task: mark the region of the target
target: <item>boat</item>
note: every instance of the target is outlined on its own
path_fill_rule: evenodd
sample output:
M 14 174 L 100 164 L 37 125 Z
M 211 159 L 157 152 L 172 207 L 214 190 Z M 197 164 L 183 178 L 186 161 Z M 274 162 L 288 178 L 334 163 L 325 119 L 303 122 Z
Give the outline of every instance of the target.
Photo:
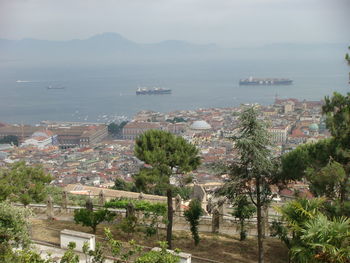
M 291 85 L 293 82 L 293 80 L 285 78 L 256 78 L 250 77 L 246 79 L 240 79 L 239 84 L 240 85 Z
M 139 87 L 136 91 L 136 95 L 160 95 L 171 94 L 172 92 L 172 90 L 170 89 L 158 88 L 158 87 L 150 89 L 148 88 L 143 88 Z

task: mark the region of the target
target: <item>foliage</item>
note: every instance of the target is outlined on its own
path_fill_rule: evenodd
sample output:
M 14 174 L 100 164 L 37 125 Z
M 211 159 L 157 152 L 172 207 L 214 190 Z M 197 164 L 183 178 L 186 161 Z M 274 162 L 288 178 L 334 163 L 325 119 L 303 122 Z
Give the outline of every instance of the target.
M 334 139 L 330 138 L 328 139 L 321 140 L 316 143 L 306 144 L 299 146 L 294 150 L 282 156 L 282 174 L 286 181 L 291 180 L 299 180 L 306 176 L 306 172 L 308 167 L 310 167 L 317 170 L 323 167 L 329 163 L 330 155 L 335 159 L 337 151 L 337 147 Z
M 22 161 L 13 164 L 7 169 L 0 171 L 0 201 L 8 199 L 12 201 L 18 201 L 25 205 L 25 206 L 32 202 L 42 202 L 46 197 L 46 193 L 45 189 L 47 184 L 52 180 L 52 177 L 44 172 L 43 168 L 38 166 L 27 166 L 24 161 Z
M 344 96 L 340 93 L 334 92 L 332 97 L 326 96 L 325 99 L 325 103 L 323 107 L 323 113 L 327 116 L 326 120 L 326 124 L 328 129 L 337 142 L 345 144 L 343 146 L 349 145 L 350 141 L 350 93 Z
M 272 230 L 274 235 L 279 237 L 287 246 L 290 250 L 290 255 L 293 261 L 297 263 L 315 262 L 323 262 L 327 263 L 338 262 L 349 262 L 350 248 L 350 220 L 342 217 L 338 218 L 328 218 L 324 212 L 327 203 L 322 199 L 314 199 L 310 200 L 304 199 L 300 199 L 289 202 L 276 210 L 282 214 L 282 221 L 278 222 L 274 222 Z
M 114 239 L 110 229 L 106 228 L 105 227 L 104 232 L 106 237 L 108 248 L 110 251 L 113 257 L 116 257 L 120 259 L 116 261 L 117 263 L 124 262 L 129 263 L 132 259 L 132 258 L 138 255 L 142 252 L 142 248 L 138 245 L 136 244 L 134 240 L 129 241 L 128 245 L 129 245 L 128 249 L 127 250 L 123 249 L 123 245 L 121 241 L 117 240 Z
M 338 199 L 340 198 L 342 183 L 346 178 L 346 174 L 344 169 L 342 165 L 335 161 L 331 161 L 325 166 L 317 171 L 312 168 L 308 168 L 306 174 L 307 172 L 307 177 L 310 184 L 310 189 L 313 194 L 317 196 L 324 196 L 331 199 Z
M 253 216 L 256 211 L 256 209 L 254 205 L 253 206 L 251 202 L 249 202 L 246 195 L 242 195 L 237 197 L 234 201 L 233 206 L 234 206 L 234 210 L 232 214 L 235 217 L 239 219 L 240 223 L 240 240 L 242 241 L 246 239 L 246 234 L 245 225 L 245 221 Z
M 285 229 L 281 229 L 273 228 L 273 235 L 278 237 L 283 240 L 289 249 L 300 240 L 301 230 L 305 227 L 305 223 L 309 220 L 313 218 L 324 208 L 325 202 L 323 199 L 319 199 L 315 198 L 310 200 L 304 198 L 295 200 L 289 202 L 280 207 L 274 207 L 282 216 L 281 220 L 285 223 Z M 282 227 L 282 224 L 278 225 L 275 222 L 275 226 Z
M 295 150 L 282 157 L 283 170 L 282 174 L 286 180 L 299 180 L 305 177 L 310 181 L 310 188 L 316 196 L 325 196 L 334 200 L 340 199 L 340 203 L 344 214 L 345 212 L 344 208 L 350 194 L 350 147 L 350 92 L 345 96 L 335 92 L 332 97 L 325 97 L 325 103 L 323 107 L 323 112 L 326 116 L 326 123 L 328 130 L 332 133 L 332 138 L 318 141 L 317 143 L 304 145 L 300 146 Z
M 127 209 L 128 205 L 131 203 L 136 211 L 142 211 L 144 216 L 142 224 L 145 226 L 145 230 L 146 236 L 151 236 L 158 233 L 159 217 L 165 217 L 167 210 L 167 205 L 163 203 L 153 203 L 145 200 L 125 199 L 115 199 L 105 203 L 105 207 L 112 208 L 122 208 Z M 133 233 L 136 231 L 136 227 L 139 222 L 135 216 L 135 218 L 124 218 L 119 226 L 124 232 L 129 233 Z
M 161 189 L 165 189 L 167 193 L 168 212 L 167 233 L 167 240 L 169 248 L 171 248 L 172 222 L 173 217 L 172 208 L 172 189 L 170 186 L 170 176 L 174 173 L 181 174 L 192 171 L 198 167 L 200 163 L 200 159 L 198 149 L 193 145 L 187 142 L 184 138 L 176 136 L 168 132 L 157 130 L 148 130 L 136 139 L 134 152 L 136 157 L 152 167 L 148 171 L 144 169 L 140 172 L 139 180 L 134 183 L 137 185 L 141 185 L 145 188 L 157 186 Z
M 71 242 L 68 244 L 68 248 L 67 250 L 64 254 L 60 261 L 60 263 L 79 263 L 79 257 L 76 253 L 75 255 L 74 249 L 76 246 L 77 245 L 73 242 Z
M 112 189 L 117 190 L 127 191 L 136 192 L 137 190 L 135 184 L 136 183 L 131 182 L 127 182 L 124 180 L 120 178 L 116 178 L 114 182 L 114 187 L 113 185 Z
M 177 169 L 177 173 L 184 173 L 194 170 L 200 163 L 200 159 L 198 155 L 198 149 L 193 145 L 187 142 L 184 138 L 176 136 L 168 132 L 157 130 L 149 130 L 139 136 L 136 141 L 135 146 L 135 154 L 137 158 L 152 166 L 153 169 L 159 171 L 162 176 L 169 176 L 173 173 L 173 169 Z
M 187 121 L 187 120 L 181 117 L 175 117 L 172 119 L 168 119 L 165 121 L 172 123 L 188 122 Z
M 233 200 L 239 195 L 245 195 L 249 196 L 251 201 L 257 208 L 257 220 L 258 240 L 259 262 L 263 262 L 263 227 L 262 208 L 269 204 L 272 196 L 270 186 L 277 183 L 278 176 L 279 163 L 273 159 L 269 148 L 270 140 L 266 125 L 258 119 L 258 112 L 252 107 L 244 109 L 239 118 L 239 135 L 234 137 L 233 136 L 234 146 L 240 157 L 239 160 L 233 162 L 231 166 L 231 173 L 229 178 L 219 193 L 225 195 L 229 200 Z
M 110 123 L 108 126 L 108 132 L 113 135 L 120 135 L 122 132 L 124 126 L 129 122 L 125 121 L 124 121 L 119 124 L 114 123 Z
M 348 53 L 346 53 L 345 58 L 345 59 L 348 63 L 350 66 L 350 57 Z M 350 45 L 348 48 L 349 52 L 350 50 Z
M 13 144 L 17 146 L 19 145 L 19 138 L 17 136 L 11 135 L 7 135 L 9 136 L 4 136 L 4 137 L 0 139 L 0 144 Z
M 20 249 L 12 251 L 3 257 L 1 257 L 1 262 L 6 263 L 56 263 L 58 262 L 51 258 L 53 257 L 47 256 L 43 259 L 40 254 L 33 250 L 27 249 Z
M 185 186 L 181 187 L 174 187 L 173 190 L 173 194 L 175 197 L 178 193 L 182 199 L 185 200 L 189 200 L 191 197 L 191 195 L 193 191 L 193 187 L 188 186 Z
M 53 200 L 54 205 L 55 204 L 62 205 L 63 201 L 63 192 L 64 192 L 63 188 L 51 185 L 50 185 L 45 188 L 46 194 L 46 195 L 50 195 Z M 86 203 L 87 196 L 85 195 L 80 195 L 67 193 L 68 205 L 80 206 L 84 206 Z M 93 200 L 94 202 L 94 198 L 92 198 Z
M 122 221 L 118 224 L 118 228 L 120 228 L 123 232 L 128 234 L 128 239 L 130 239 L 131 235 L 136 232 L 136 228 L 138 223 L 138 218 L 134 215 L 130 215 L 122 219 Z
M 0 261 L 2 262 L 3 259 L 2 256 L 9 255 L 12 253 L 12 249 L 19 247 L 26 248 L 30 244 L 29 227 L 29 223 L 27 219 L 31 214 L 30 210 L 25 208 L 13 207 L 10 203 L 6 202 L 0 202 Z
M 74 213 L 74 220 L 76 224 L 81 224 L 84 226 L 92 227 L 93 233 L 96 233 L 97 226 L 102 222 L 106 221 L 108 222 L 112 221 L 115 215 L 115 213 L 111 212 L 106 209 L 100 209 L 96 211 L 91 211 L 85 208 L 81 208 L 83 209 L 75 210 Z
M 178 263 L 180 260 L 179 256 L 175 254 L 168 252 L 166 248 L 167 246 L 166 242 L 159 242 L 161 248 L 160 251 L 151 251 L 143 255 L 136 260 L 135 263 L 148 263 L 152 262 L 157 263 Z
M 194 199 L 190 202 L 188 210 L 185 211 L 184 214 L 186 221 L 188 221 L 190 225 L 190 228 L 194 242 L 196 246 L 199 244 L 200 239 L 198 231 L 199 220 L 200 218 L 203 214 L 203 209 L 202 209 L 200 201 L 196 199 Z
M 323 214 L 319 213 L 319 214 L 305 223 L 304 227 L 301 231 L 300 239 L 301 241 L 298 245 L 291 248 L 291 258 L 297 262 L 329 262 L 346 263 L 350 262 L 350 218 L 342 218 L 330 220 Z
M 122 209 L 122 208 L 126 209 L 129 203 L 132 203 L 136 211 L 140 211 L 154 213 L 161 216 L 166 214 L 167 209 L 166 204 L 162 203 L 155 203 L 148 201 L 144 200 L 140 200 L 121 198 L 123 199 L 114 199 L 105 203 L 105 207 L 108 208 L 118 208 Z
M 85 256 L 86 260 L 87 263 L 104 263 L 105 259 L 104 253 L 103 252 L 102 245 L 100 242 L 96 242 L 95 250 L 91 250 L 90 251 L 88 242 L 84 242 L 82 249 Z

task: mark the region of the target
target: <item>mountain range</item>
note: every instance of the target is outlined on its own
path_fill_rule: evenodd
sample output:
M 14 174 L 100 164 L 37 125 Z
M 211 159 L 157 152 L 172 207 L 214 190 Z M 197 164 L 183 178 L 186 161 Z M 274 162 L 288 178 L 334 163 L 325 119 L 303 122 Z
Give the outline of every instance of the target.
M 108 64 L 143 63 L 157 63 L 183 61 L 199 61 L 211 59 L 228 59 L 232 58 L 239 59 L 258 59 L 262 56 L 268 57 L 273 56 L 279 56 L 282 58 L 286 58 L 290 55 L 294 57 L 297 53 L 301 56 L 310 55 L 323 56 L 336 50 L 346 50 L 346 44 L 309 44 L 281 43 L 267 45 L 255 48 L 222 48 L 214 44 L 195 44 L 184 41 L 174 40 L 168 40 L 156 43 L 147 44 L 137 43 L 127 39 L 119 34 L 115 33 L 104 33 L 81 40 L 77 39 L 66 41 L 55 41 L 41 40 L 28 38 L 20 40 L 14 40 L 0 39 L 0 63 L 39 63 L 50 64 L 71 63 L 75 64 L 86 63 Z

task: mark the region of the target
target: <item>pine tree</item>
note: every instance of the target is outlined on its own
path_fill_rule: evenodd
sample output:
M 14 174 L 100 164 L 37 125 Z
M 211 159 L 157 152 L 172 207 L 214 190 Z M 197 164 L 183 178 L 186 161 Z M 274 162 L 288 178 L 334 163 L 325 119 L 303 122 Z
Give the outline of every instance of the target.
M 172 244 L 171 240 L 172 238 L 172 224 L 173 220 L 172 187 L 170 184 L 170 177 L 175 174 L 181 174 L 192 171 L 198 167 L 200 163 L 200 158 L 198 155 L 198 149 L 193 145 L 187 142 L 184 138 L 176 136 L 168 132 L 157 130 L 149 130 L 139 136 L 136 140 L 134 152 L 136 157 L 147 164 L 151 165 L 151 171 L 147 177 L 145 177 L 151 184 L 155 184 L 159 183 L 162 187 L 166 189 L 168 210 L 167 237 L 168 246 L 171 250 Z M 147 185 L 147 180 L 143 185 Z

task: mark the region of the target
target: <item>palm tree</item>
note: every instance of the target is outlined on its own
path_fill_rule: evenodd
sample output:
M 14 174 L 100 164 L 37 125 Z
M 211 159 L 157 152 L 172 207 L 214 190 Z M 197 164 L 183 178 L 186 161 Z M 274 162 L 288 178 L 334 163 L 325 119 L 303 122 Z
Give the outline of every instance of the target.
M 291 257 L 293 261 L 302 263 L 306 262 L 339 263 L 350 263 L 350 219 L 343 217 L 330 220 L 324 215 L 320 213 L 314 218 L 305 223 L 305 228 L 301 230 L 300 242 L 301 240 L 300 246 L 295 246 L 291 248 Z
M 290 250 L 290 259 L 296 263 L 350 263 L 350 219 L 342 217 L 329 219 L 322 213 L 325 203 L 324 199 L 317 198 L 312 200 L 302 199 L 298 199 L 290 202 L 276 209 L 280 212 L 282 221 L 274 224 L 275 235 L 279 237 L 287 246 Z

